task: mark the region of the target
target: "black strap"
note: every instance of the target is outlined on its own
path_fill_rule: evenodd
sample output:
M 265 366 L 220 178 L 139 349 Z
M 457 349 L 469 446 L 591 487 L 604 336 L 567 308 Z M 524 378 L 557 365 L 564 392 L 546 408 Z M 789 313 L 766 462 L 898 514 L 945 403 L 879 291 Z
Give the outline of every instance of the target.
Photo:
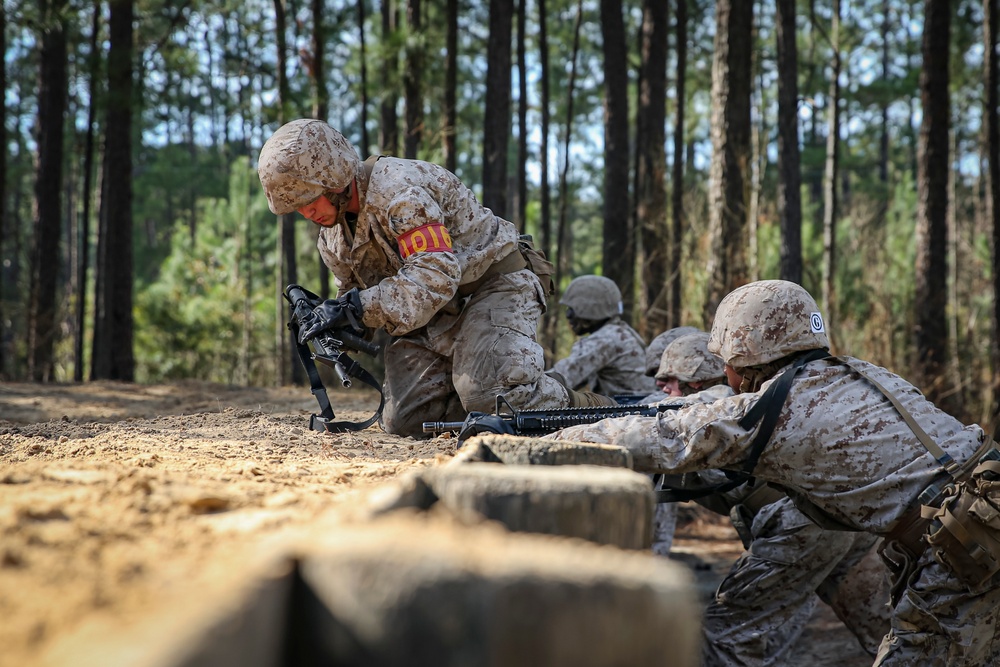
M 795 376 L 804 365 L 812 361 L 831 357 L 827 348 L 819 348 L 808 352 L 800 356 L 771 384 L 758 401 L 739 422 L 739 426 L 745 430 L 750 430 L 759 422 L 757 432 L 751 444 L 749 457 L 744 461 L 741 471 L 746 477 L 745 481 L 750 478 L 773 432 L 786 400 Z
M 302 364 L 308 375 L 312 394 L 316 397 L 320 407 L 320 411 L 319 415 L 312 415 L 315 417 L 319 416 L 325 419 L 331 419 L 335 416 L 326 391 L 314 362 L 312 354 L 307 344 L 297 343 L 298 337 L 297 327 L 292 327 L 292 334 L 296 342 L 297 351 Z
M 358 379 L 377 390 L 380 396 L 380 403 L 375 413 L 368 419 L 362 422 L 334 421 L 335 415 L 326 390 L 314 361 L 314 356 L 307 344 L 298 343 L 298 327 L 290 326 L 296 342 L 298 355 L 310 379 L 311 391 L 318 401 L 321 413 L 310 415 L 310 429 L 322 432 L 339 432 L 360 431 L 370 426 L 380 418 L 384 407 L 384 394 L 378 381 L 357 362 L 344 353 L 340 354 L 334 363 L 340 363 L 347 374 Z
M 693 490 L 679 489 L 656 489 L 655 494 L 657 502 L 681 502 L 700 498 L 717 493 L 724 493 L 753 480 L 753 472 L 765 447 L 769 441 L 788 395 L 793 380 L 798 371 L 809 362 L 830 357 L 829 349 L 821 348 L 802 354 L 773 381 L 758 400 L 737 424 L 746 431 L 752 430 L 759 422 L 756 434 L 752 440 L 748 457 L 743 463 L 739 471 L 723 470 L 730 481 L 711 487 Z
M 686 489 L 670 487 L 660 487 L 654 489 L 655 502 L 659 503 L 684 502 L 699 499 L 708 496 L 727 492 L 743 484 L 745 480 L 730 479 L 730 481 L 717 485 L 696 489 Z

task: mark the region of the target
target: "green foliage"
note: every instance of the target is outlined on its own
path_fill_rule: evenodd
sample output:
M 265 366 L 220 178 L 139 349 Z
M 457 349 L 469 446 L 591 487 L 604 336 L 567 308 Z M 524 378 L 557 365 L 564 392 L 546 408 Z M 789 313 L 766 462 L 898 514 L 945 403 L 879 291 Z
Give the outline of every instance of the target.
M 172 250 L 171 236 L 177 232 L 190 243 L 191 232 L 205 219 L 197 207 L 198 199 L 226 197 L 228 172 L 239 169 L 239 163 L 227 165 L 220 151 L 188 144 L 169 144 L 159 149 L 146 149 L 142 153 L 134 183 L 135 196 L 133 214 L 138 226 L 135 238 L 136 280 L 140 287 L 155 279 L 161 263 Z
M 144 381 L 191 378 L 230 383 L 238 381 L 266 383 L 272 370 L 274 321 L 276 316 L 273 260 L 277 229 L 274 217 L 269 213 L 255 175 L 245 158 L 234 162 L 228 199 L 206 198 L 198 201 L 199 218 L 205 222 L 199 225 L 193 244 L 182 222 L 176 223 L 170 239 L 170 253 L 162 264 L 156 280 L 137 293 L 135 308 L 137 379 Z

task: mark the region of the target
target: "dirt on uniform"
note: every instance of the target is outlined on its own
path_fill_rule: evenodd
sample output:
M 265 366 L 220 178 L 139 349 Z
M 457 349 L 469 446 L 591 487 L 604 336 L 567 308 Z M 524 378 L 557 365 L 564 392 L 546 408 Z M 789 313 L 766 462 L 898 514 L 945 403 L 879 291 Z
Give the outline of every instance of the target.
M 189 382 L 152 386 L 101 382 L 82 384 L 0 384 L 0 619 L 0 666 L 39 664 L 86 638 L 108 632 L 128 633 L 146 615 L 165 608 L 184 608 L 176 601 L 207 599 L 245 577 L 263 540 L 280 540 L 282 533 L 311 524 L 329 512 L 350 513 L 369 491 L 409 471 L 444 463 L 454 454 L 454 439 L 418 440 L 387 435 L 375 426 L 357 434 L 324 434 L 308 430 L 308 420 L 317 403 L 306 388 L 247 388 Z M 742 548 L 725 519 L 687 507 L 675 541 L 675 558 L 693 567 L 706 600 Z M 872 662 L 826 607 L 820 604 L 795 656 L 796 664 L 853 666 Z M 339 419 L 360 421 L 370 416 L 378 402 L 375 392 L 356 389 L 330 392 Z

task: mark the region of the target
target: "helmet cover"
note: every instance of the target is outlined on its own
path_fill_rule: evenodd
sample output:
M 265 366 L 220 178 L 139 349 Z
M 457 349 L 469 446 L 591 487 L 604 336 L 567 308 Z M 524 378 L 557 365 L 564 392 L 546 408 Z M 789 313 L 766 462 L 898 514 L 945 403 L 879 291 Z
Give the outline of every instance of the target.
M 741 368 L 769 363 L 796 352 L 829 347 L 829 341 L 822 315 L 813 297 L 801 286 L 792 282 L 780 280 L 765 280 L 747 284 L 734 290 L 723 299 L 717 310 L 707 350 L 720 356 L 730 367 Z
M 662 354 L 661 361 L 655 376 L 657 380 L 664 381 L 671 377 L 686 383 L 701 382 L 720 379 L 726 376 L 722 359 L 708 350 L 709 333 L 697 332 L 681 336 L 668 345 Z
M 354 148 L 341 133 L 322 121 L 311 119 L 299 119 L 283 125 L 265 143 L 259 156 L 258 173 L 272 213 L 282 215 L 295 211 L 311 203 L 326 193 L 343 190 L 361 173 L 362 163 Z
M 686 326 L 671 328 L 656 336 L 648 345 L 645 352 L 645 374 L 648 376 L 655 376 L 659 367 L 664 350 L 675 340 L 682 336 L 693 333 L 698 333 L 700 330 L 694 327 Z
M 610 279 L 602 276 L 592 275 L 586 275 L 575 278 L 571 282 L 560 300 L 560 304 L 572 309 L 575 317 L 587 320 L 605 320 L 623 313 L 622 296 L 619 287 Z

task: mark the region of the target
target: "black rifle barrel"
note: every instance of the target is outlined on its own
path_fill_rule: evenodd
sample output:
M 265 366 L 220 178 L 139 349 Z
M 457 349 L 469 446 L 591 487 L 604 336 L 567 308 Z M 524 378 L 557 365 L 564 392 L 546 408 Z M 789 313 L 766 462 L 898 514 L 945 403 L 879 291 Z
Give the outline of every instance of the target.
M 515 434 L 525 436 L 543 435 L 577 425 L 591 424 L 606 419 L 628 416 L 654 416 L 661 412 L 679 407 L 671 404 L 650 404 L 648 405 L 626 405 L 578 408 L 565 408 L 546 410 L 525 410 L 496 415 L 510 425 Z M 460 431 L 466 422 L 423 422 L 423 433 L 442 433 L 448 431 Z
M 452 431 L 460 431 L 465 423 L 463 422 L 457 422 L 438 421 L 434 422 L 423 422 L 422 428 L 424 433 L 437 434 Z

